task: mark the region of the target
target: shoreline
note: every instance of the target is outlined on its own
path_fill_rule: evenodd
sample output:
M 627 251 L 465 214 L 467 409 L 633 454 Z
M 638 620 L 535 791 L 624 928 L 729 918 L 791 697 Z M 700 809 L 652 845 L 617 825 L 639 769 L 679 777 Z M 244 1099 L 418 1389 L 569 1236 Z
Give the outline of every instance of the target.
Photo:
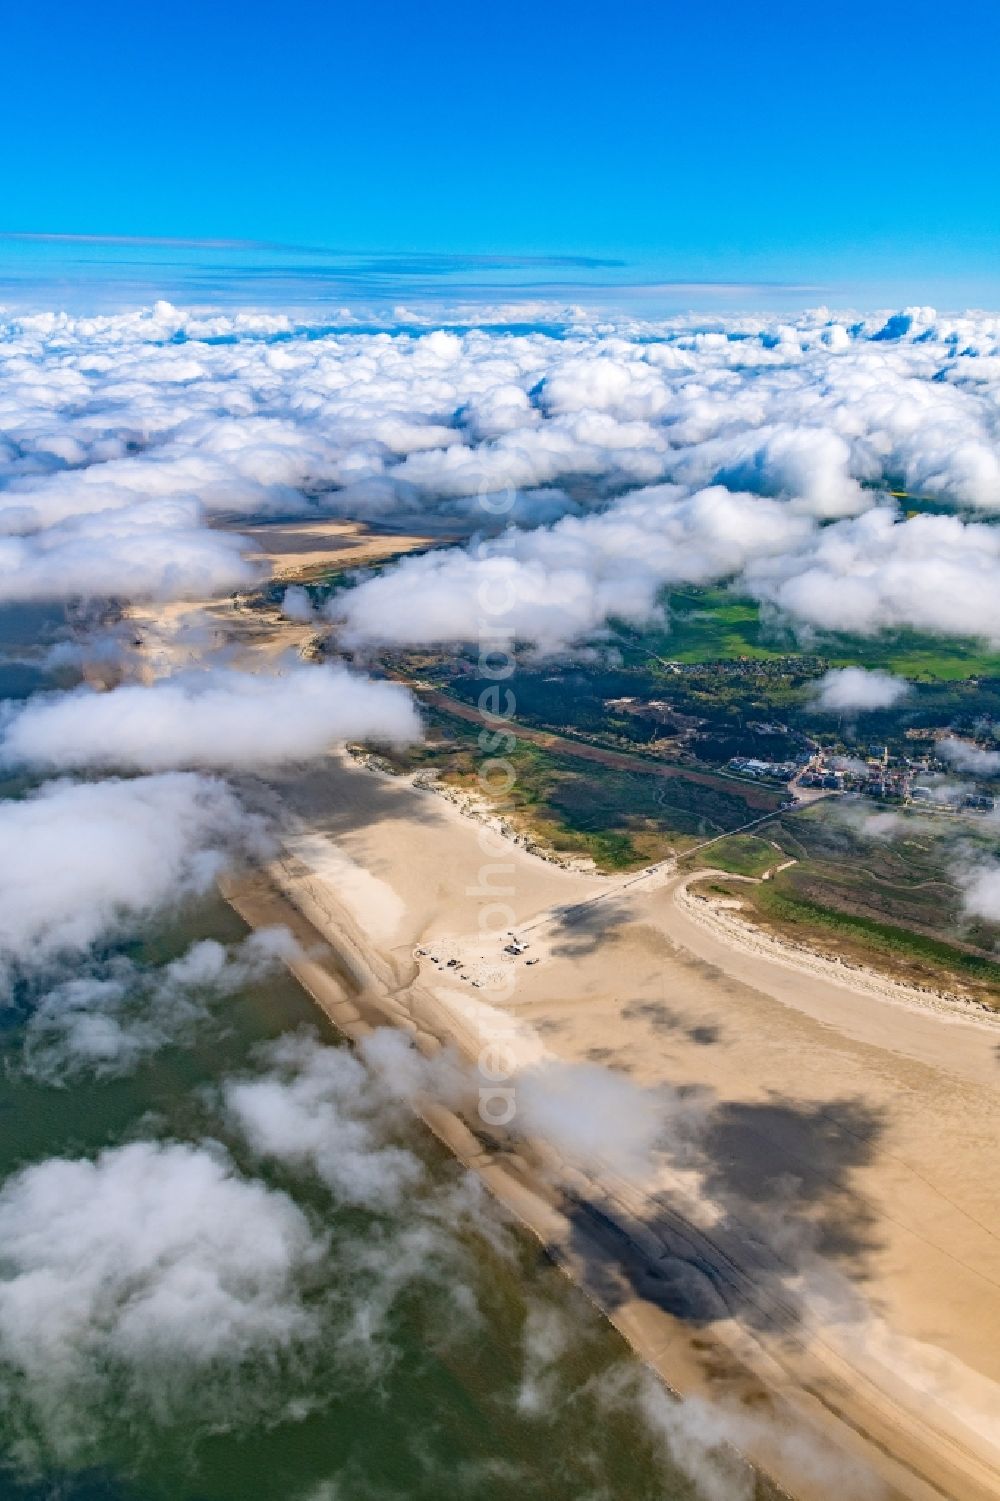
M 874 1464 L 888 1487 L 875 1493 L 912 1499 L 946 1495 L 965 1501 L 997 1494 L 988 1471 L 961 1447 L 946 1456 L 939 1453 L 940 1433 L 932 1441 L 901 1418 L 894 1401 L 873 1387 L 859 1401 L 868 1419 L 851 1418 L 820 1383 L 803 1382 L 737 1320 L 706 1334 L 636 1294 L 617 1304 L 602 1295 L 602 1275 L 632 1263 L 627 1282 L 636 1286 L 665 1253 L 644 1224 L 640 1201 L 552 1161 L 522 1140 L 514 1156 L 482 1141 L 459 1116 L 428 1100 L 417 1113 L 459 1161 L 482 1177 L 485 1183 L 622 1334 L 629 1346 L 680 1397 L 715 1392 L 724 1366 L 723 1388 L 747 1407 L 767 1407 L 775 1430 L 805 1432 L 820 1446 Z M 285 858 L 268 867 L 265 900 L 227 891 L 226 896 L 251 926 L 294 917 L 312 944 L 321 940 L 336 957 L 342 979 L 332 987 L 328 970 L 312 958 L 289 967 L 339 1031 L 355 1042 L 377 1024 L 401 1026 L 427 1054 L 449 1044 L 470 1056 L 470 1043 L 453 1008 L 428 992 L 411 954 L 379 952 L 330 887 Z M 829 1501 L 828 1485 L 811 1483 L 772 1441 L 758 1437 L 738 1445 L 747 1460 L 799 1501 Z M 468 829 L 476 820 L 454 801 L 432 798 L 449 822 L 456 819 Z M 859 1379 L 835 1352 L 826 1351 L 827 1374 L 838 1369 L 837 1387 Z M 574 884 L 609 893 L 607 881 L 566 873 Z M 697 1243 L 703 1232 L 680 1214 L 681 1234 Z M 552 1166 L 561 1167 L 562 1187 L 555 1192 L 548 1180 Z M 960 1486 L 948 1487 L 957 1463 L 964 1475 Z M 864 1487 L 840 1492 L 845 1498 L 870 1494 Z M 398 780 L 369 770 L 374 782 Z M 410 787 L 408 792 L 431 799 L 433 793 Z M 911 1470 L 906 1455 L 921 1455 Z M 546 862 L 521 850 L 519 858 Z
M 590 857 L 564 856 L 506 820 L 483 795 L 449 784 L 436 772 L 398 773 L 370 752 L 348 751 L 357 764 L 374 774 L 387 776 L 441 798 L 468 822 L 487 828 L 504 840 L 532 856 L 564 870 L 594 878 L 606 884 L 606 896 L 657 880 L 661 885 L 672 884 L 674 902 L 683 913 L 734 950 L 764 957 L 798 973 L 804 978 L 818 977 L 890 1004 L 931 1011 L 938 1016 L 990 1028 L 1000 1027 L 1000 1014 L 985 1003 L 953 991 L 909 984 L 870 964 L 833 957 L 805 941 L 799 942 L 776 934 L 740 914 L 739 907 L 728 899 L 693 894 L 689 888 L 697 882 L 714 876 L 753 884 L 758 879 L 704 866 L 678 877 L 676 857 L 656 861 L 648 866 L 620 874 L 601 871 Z M 787 860 L 768 875 L 796 862 Z
M 637 1299 L 634 1306 L 614 1309 L 602 1297 L 579 1250 L 580 1230 L 559 1206 L 560 1194 L 518 1154 L 512 1165 L 509 1154 L 490 1150 L 458 1113 L 426 1095 L 413 1104 L 416 1116 L 463 1168 L 476 1174 L 503 1208 L 601 1314 L 675 1401 L 711 1395 L 702 1341 L 694 1340 L 680 1322 Z M 328 925 L 318 926 L 291 897 L 271 867 L 236 880 L 222 879 L 219 887 L 226 901 L 252 930 L 280 923 L 292 928 L 304 952 L 283 962 L 346 1043 L 354 1047 L 379 1026 L 399 1026 L 380 998 L 366 1000 L 363 988 L 353 989 L 337 960 Z M 750 1472 L 757 1471 L 786 1501 L 829 1501 L 827 1491 L 802 1482 L 772 1447 L 747 1444 L 734 1453 Z M 742 1384 L 741 1400 L 759 1402 L 774 1398 L 750 1371 L 741 1371 L 728 1342 L 719 1341 L 719 1354 L 727 1353 L 733 1363 L 726 1384 Z M 632 1225 L 633 1240 L 618 1226 L 613 1253 L 620 1255 L 631 1239 L 632 1250 L 641 1255 L 641 1226 Z M 606 1257 L 609 1247 L 599 1238 L 597 1221 L 587 1249 L 596 1257 Z M 775 1423 L 799 1423 L 802 1414 L 775 1412 Z M 432 1038 L 437 1046 L 457 1045 L 457 1037 L 446 1033 Z M 419 1049 L 429 1034 L 417 1032 L 414 1040 Z M 324 961 L 312 956 L 318 944 L 324 949 Z M 330 963 L 342 971 L 339 976 L 330 973 Z M 605 1235 L 612 1224 L 607 1215 Z

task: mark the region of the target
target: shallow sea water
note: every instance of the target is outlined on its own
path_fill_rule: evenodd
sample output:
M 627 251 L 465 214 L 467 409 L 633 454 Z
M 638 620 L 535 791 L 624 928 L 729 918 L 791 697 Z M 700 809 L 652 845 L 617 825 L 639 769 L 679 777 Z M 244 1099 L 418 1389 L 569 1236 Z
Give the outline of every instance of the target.
M 302 1360 L 192 1373 L 180 1400 L 137 1405 L 95 1371 L 92 1391 L 77 1393 L 64 1417 L 85 1435 L 71 1460 L 54 1460 L 61 1416 L 40 1418 L 0 1366 L 0 1498 L 7 1501 L 400 1501 L 676 1501 L 696 1495 L 643 1417 L 635 1394 L 643 1376 L 624 1344 L 528 1238 L 509 1227 L 489 1200 L 472 1225 L 454 1228 L 456 1278 L 434 1273 L 398 1278 L 392 1255 L 407 1227 L 383 1215 L 346 1207 L 308 1178 L 262 1168 L 227 1127 L 217 1091 L 223 1077 L 260 1068 L 259 1050 L 269 1041 L 300 1028 L 314 1028 L 330 1045 L 340 1045 L 294 980 L 283 972 L 212 1004 L 207 1018 L 124 1078 L 70 1077 L 59 1085 L 40 1081 L 24 1069 L 25 1008 L 0 1008 L 0 1179 L 49 1157 L 86 1157 L 133 1140 L 220 1141 L 244 1171 L 286 1190 L 331 1240 L 312 1292 L 321 1334 Z M 236 942 L 246 929 L 219 899 L 179 913 L 123 948 L 142 964 L 161 964 L 201 936 Z M 460 1169 L 414 1120 L 386 1134 L 422 1158 L 428 1194 L 458 1181 Z M 0 653 L 16 656 L 58 626 L 58 612 L 4 612 L 0 621 Z M 380 1307 L 377 1335 L 360 1350 L 344 1335 L 358 1304 L 371 1295 Z M 7 667 L 0 684 L 4 696 L 25 695 L 44 681 L 31 667 Z M 384 1247 L 381 1269 L 358 1276 L 359 1252 Z M 9 781 L 2 790 L 15 797 L 24 789 Z
M 220 1423 L 215 1392 L 204 1392 L 213 1421 L 201 1425 L 197 1389 L 176 1422 L 161 1423 L 154 1414 L 95 1403 L 85 1416 L 94 1439 L 82 1473 L 7 1469 L 0 1495 L 26 1498 L 228 1501 L 252 1497 L 317 1501 L 461 1498 L 466 1501 L 678 1498 L 696 1494 L 673 1471 L 633 1400 L 612 1397 L 619 1383 L 633 1381 L 636 1367 L 623 1343 L 527 1238 L 511 1231 L 488 1201 L 482 1213 L 488 1234 L 463 1237 L 463 1302 L 453 1300 L 443 1282 L 416 1283 L 396 1299 L 370 1362 L 340 1351 L 338 1314 L 331 1323 L 330 1348 L 297 1374 L 261 1372 L 263 1382 L 274 1380 L 274 1410 L 291 1397 L 295 1410 L 267 1425 L 256 1401 L 244 1423 L 240 1387 Z M 0 1049 L 0 1175 L 50 1156 L 84 1156 L 133 1139 L 222 1140 L 240 1161 L 240 1149 L 217 1112 L 214 1086 L 223 1076 L 255 1066 L 255 1051 L 268 1040 L 301 1027 L 320 1028 L 314 1006 L 289 976 L 280 975 L 217 1004 L 214 1014 L 184 1046 L 168 1048 L 124 1080 L 75 1080 L 60 1088 L 25 1077 L 22 1065 L 23 1025 L 9 1016 Z M 386 1228 L 356 1208 L 340 1209 L 328 1196 L 288 1176 L 274 1179 L 333 1233 L 335 1250 Z M 142 946 L 143 958 L 164 958 L 206 933 L 230 942 L 241 935 L 241 923 L 221 904 L 211 903 Z M 458 1177 L 457 1167 L 415 1121 L 401 1139 L 425 1161 L 430 1186 Z M 540 1371 L 526 1371 L 525 1336 L 528 1318 L 557 1328 L 566 1347 Z M 0 1441 L 23 1437 L 8 1411 L 0 1421 Z M 494 1221 L 508 1251 L 500 1255 L 487 1237 Z M 335 1288 L 339 1261 L 334 1253 L 322 1274 Z M 242 1164 L 260 1176 L 260 1164 Z

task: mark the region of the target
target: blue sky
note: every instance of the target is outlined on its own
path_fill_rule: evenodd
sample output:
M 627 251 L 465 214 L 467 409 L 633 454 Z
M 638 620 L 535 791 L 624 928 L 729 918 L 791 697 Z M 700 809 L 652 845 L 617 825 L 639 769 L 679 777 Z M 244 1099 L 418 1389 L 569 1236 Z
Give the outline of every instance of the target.
M 347 277 L 433 288 L 441 278 L 488 292 L 511 282 L 539 288 L 682 282 L 767 283 L 772 300 L 1000 302 L 998 195 L 1000 8 L 991 0 L 809 3 L 805 0 L 669 0 L 662 4 L 394 4 L 381 0 L 346 6 L 305 0 L 177 0 L 127 4 L 120 0 L 36 0 L 6 13 L 0 131 L 7 153 L 0 227 L 7 231 L 250 241 L 336 251 Z M 51 266 L 96 253 L 24 240 L 1 248 L 2 267 Z M 103 259 L 133 264 L 148 253 L 119 245 Z M 323 261 L 306 257 L 305 279 L 322 273 Z

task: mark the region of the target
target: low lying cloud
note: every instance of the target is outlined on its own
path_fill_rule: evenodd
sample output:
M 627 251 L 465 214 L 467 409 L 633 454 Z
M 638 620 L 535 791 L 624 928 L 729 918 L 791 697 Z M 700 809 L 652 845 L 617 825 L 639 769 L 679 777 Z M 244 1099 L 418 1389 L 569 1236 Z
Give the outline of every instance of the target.
M 853 1501 L 884 1501 L 885 1487 L 871 1467 L 818 1434 L 793 1425 L 787 1418 L 725 1401 L 710 1402 L 698 1395 L 678 1401 L 646 1372 L 618 1382 L 618 1391 L 635 1402 L 650 1431 L 660 1440 L 672 1461 L 694 1482 L 703 1501 L 751 1501 L 759 1489 L 751 1467 L 739 1456 L 752 1448 L 779 1458 L 785 1468 L 814 1488 L 817 1494 L 850 1496 Z
M 962 891 L 963 909 L 968 916 L 994 922 L 1000 922 L 1000 862 L 980 860 L 970 865 L 964 864 L 955 868 L 953 872 L 954 878 Z
M 133 779 L 82 783 L 56 781 L 18 801 L 0 801 L 0 845 L 9 853 L 0 866 L 0 984 L 9 976 L 12 965 L 29 969 L 50 963 L 56 956 L 83 953 L 91 944 L 209 887 L 232 853 L 263 849 L 262 826 L 246 814 L 224 782 L 197 774 L 179 772 Z
M 717 482 L 733 490 L 787 498 L 799 509 L 818 518 L 848 517 L 866 509 L 870 501 L 852 472 L 852 449 L 846 438 L 824 427 L 777 424 L 768 429 L 715 438 L 681 451 L 671 461 L 670 478 L 693 485 Z
M 529 1302 L 522 1332 L 523 1370 L 516 1404 L 519 1411 L 530 1414 L 542 1414 L 553 1407 L 558 1398 L 557 1362 L 573 1345 L 577 1333 L 557 1304 Z
M 109 768 L 157 771 L 178 767 L 250 769 L 303 760 L 325 753 L 335 743 L 366 738 L 402 744 L 420 737 L 420 721 L 410 692 L 399 684 L 376 682 L 339 666 L 299 665 L 273 675 L 215 668 L 158 681 L 151 685 L 125 684 L 102 694 L 85 687 L 64 695 L 35 698 L 22 707 L 8 706 L 5 722 L 0 709 L 0 760 L 52 771 Z
M 813 706 L 821 711 L 836 714 L 871 711 L 891 707 L 910 691 L 908 682 L 882 670 L 871 670 L 855 667 L 828 670 L 813 686 Z
M 281 612 L 284 618 L 297 623 L 309 624 L 317 617 L 308 591 L 303 586 L 293 585 L 285 589 L 281 604 Z
M 655 1148 L 667 1130 L 672 1097 L 663 1091 L 643 1088 L 631 1080 L 599 1064 L 552 1061 L 519 1071 L 516 1077 L 517 1114 L 514 1128 L 531 1137 L 539 1137 L 570 1165 L 587 1170 L 605 1169 L 641 1178 L 651 1170 Z
M 405 1103 L 424 1090 L 442 1088 L 446 1098 L 456 1082 L 454 1067 L 443 1054 L 428 1063 L 400 1033 L 383 1027 L 366 1039 L 359 1056 L 346 1049 L 322 1045 L 309 1031 L 284 1038 L 260 1052 L 258 1072 L 224 1081 L 220 1099 L 226 1118 L 260 1160 L 309 1183 L 322 1183 L 335 1206 L 350 1212 L 334 1248 L 342 1300 L 336 1334 L 338 1355 L 374 1374 L 394 1355 L 386 1343 L 398 1298 L 416 1286 L 439 1293 L 466 1324 L 479 1316 L 468 1239 L 487 1244 L 492 1254 L 506 1260 L 515 1255 L 504 1217 L 477 1176 L 449 1164 L 446 1171 L 433 1173 L 418 1152 L 412 1132 L 415 1118 Z M 358 1214 L 368 1214 L 363 1234 L 349 1229 Z
M 223 1363 L 234 1372 L 292 1349 L 312 1331 L 305 1293 L 323 1257 L 325 1243 L 289 1196 L 241 1176 L 221 1148 L 138 1142 L 103 1152 L 95 1161 L 52 1158 L 15 1174 L 0 1191 L 0 1385 L 15 1412 L 27 1410 L 29 1425 L 40 1427 L 58 1459 L 73 1461 L 92 1439 L 86 1415 L 101 1398 L 156 1410 L 164 1421 L 188 1409 L 196 1378 Z
M 1000 641 L 1000 530 L 990 525 L 966 522 L 956 516 L 920 515 L 901 520 L 893 508 L 881 506 L 861 516 L 818 530 L 798 546 L 748 563 L 741 582 L 755 597 L 778 607 L 794 621 L 825 630 L 872 635 L 887 629 L 909 628 L 946 635 Z
M 975 776 L 993 777 L 1000 773 L 1000 751 L 992 751 L 986 750 L 970 742 L 953 737 L 947 737 L 937 741 L 936 750 L 939 757 L 949 762 L 959 770 Z
M 515 1251 L 503 1216 L 478 1181 L 448 1161 L 424 1162 L 413 1118 L 389 1083 L 388 1070 L 407 1040 L 393 1033 L 373 1044 L 377 1065 L 302 1033 L 263 1049 L 258 1070 L 224 1081 L 215 1100 L 226 1127 L 301 1196 L 250 1177 L 220 1144 L 138 1141 L 106 1150 L 93 1160 L 53 1157 L 15 1174 L 0 1189 L 0 1391 L 19 1464 L 103 1464 L 109 1442 L 155 1441 L 164 1427 L 195 1442 L 209 1434 L 295 1420 L 347 1387 L 379 1388 L 411 1336 L 412 1296 L 417 1292 L 430 1339 L 445 1343 L 476 1329 L 484 1257 L 512 1259 Z M 238 964 L 257 964 L 248 942 L 226 956 L 195 944 L 156 983 L 189 988 Z M 428 1075 L 417 1054 L 401 1058 L 404 1096 Z M 311 1208 L 319 1184 L 331 1194 L 322 1216 Z
M 612 617 L 639 624 L 660 615 L 659 592 L 669 583 L 705 583 L 736 574 L 755 556 L 785 552 L 810 535 L 812 523 L 783 503 L 713 488 L 689 496 L 674 486 L 657 486 L 629 494 L 604 513 L 564 518 L 550 528 L 525 531 L 513 529 L 494 540 L 411 557 L 333 598 L 328 609 L 347 645 L 472 641 L 485 630 L 534 645 L 540 652 L 558 652 L 599 632 Z
M 790 504 L 715 487 L 689 496 L 672 487 L 658 486 L 630 493 L 598 514 L 564 518 L 549 529 L 510 530 L 498 538 L 408 558 L 332 598 L 329 611 L 346 646 L 467 642 L 486 634 L 533 644 L 540 653 L 558 653 L 600 634 L 612 618 L 640 624 L 662 618 L 661 592 L 671 584 L 731 581 L 735 589 L 779 610 L 795 626 L 870 636 L 883 630 L 906 628 L 1000 643 L 1000 529 L 954 516 L 902 516 L 889 504 L 822 526 Z
M 470 1090 L 470 1079 L 462 1065 L 447 1050 L 432 1059 L 423 1058 L 406 1035 L 389 1026 L 375 1029 L 355 1050 L 322 1045 L 310 1030 L 288 1035 L 261 1051 L 258 1071 L 250 1077 L 229 1079 L 222 1090 L 225 1111 L 259 1157 L 279 1162 L 320 1179 L 340 1203 L 393 1213 L 414 1189 L 426 1183 L 424 1165 L 409 1149 L 387 1141 L 414 1122 L 414 1107 L 424 1095 L 451 1106 Z
M 166 598 L 247 587 L 254 572 L 234 538 L 205 525 L 210 517 L 285 515 L 297 511 L 376 518 L 407 516 L 482 517 L 479 496 L 514 497 L 508 519 L 530 529 L 612 504 L 627 489 L 673 482 L 691 491 L 716 484 L 783 503 L 817 521 L 863 514 L 875 498 L 871 486 L 892 484 L 969 509 L 1000 510 L 998 408 L 1000 329 L 994 316 L 943 317 L 926 308 L 845 321 L 819 309 L 793 317 L 680 317 L 661 322 L 598 326 L 579 313 L 557 330 L 377 333 L 307 327 L 282 314 L 183 311 L 161 303 L 139 312 L 78 319 L 49 313 L 0 320 L 0 599 L 104 594 Z
M 262 928 L 240 943 L 228 947 L 212 939 L 199 940 L 174 961 L 150 970 L 121 955 L 77 970 L 74 975 L 29 1000 L 23 1052 L 26 1072 L 34 1079 L 58 1086 L 86 1074 L 102 1079 L 124 1075 L 164 1046 L 188 1040 L 206 1018 L 213 1001 L 260 982 L 299 950 L 286 927 Z
M 148 503 L 71 519 L 45 530 L 22 536 L 0 535 L 0 604 L 107 597 L 135 600 L 200 599 L 260 585 L 268 573 L 263 562 L 255 559 L 247 542 L 235 534 L 209 530 L 202 523 L 202 507 L 195 500 Z
M 310 1171 L 323 1181 L 340 1203 L 362 1205 L 388 1214 L 398 1209 L 403 1198 L 420 1184 L 424 1174 L 422 1163 L 407 1148 L 385 1143 L 386 1128 L 399 1119 L 393 1099 L 377 1083 L 363 1062 L 346 1048 L 320 1046 L 310 1033 L 284 1037 L 263 1055 L 266 1073 L 243 1080 L 229 1080 L 224 1089 L 225 1109 L 257 1155 Z

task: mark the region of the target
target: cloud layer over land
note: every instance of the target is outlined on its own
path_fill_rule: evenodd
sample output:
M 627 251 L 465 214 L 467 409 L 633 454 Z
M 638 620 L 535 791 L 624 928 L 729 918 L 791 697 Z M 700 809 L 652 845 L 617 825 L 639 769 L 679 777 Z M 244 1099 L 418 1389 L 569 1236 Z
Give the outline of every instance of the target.
M 747 571 L 747 587 L 798 618 L 850 630 L 905 622 L 950 631 L 1000 631 L 992 610 L 999 564 L 991 532 L 954 517 L 897 518 L 868 487 L 896 485 L 970 511 L 1000 512 L 1000 320 L 985 315 L 946 319 L 919 307 L 890 317 L 838 319 L 821 312 L 794 318 L 676 319 L 664 324 L 566 325 L 561 334 L 488 329 L 373 334 L 303 327 L 279 314 L 186 313 L 159 303 L 147 312 L 78 319 L 49 313 L 0 323 L 0 600 L 109 594 L 179 598 L 247 586 L 257 573 L 235 536 L 204 524 L 211 515 L 275 515 L 304 510 L 361 517 L 442 515 L 460 527 L 490 519 L 481 497 L 497 497 L 495 513 L 523 527 L 561 525 L 553 545 L 571 553 L 564 568 L 515 532 L 508 553 L 529 630 L 554 643 L 587 632 L 608 607 L 636 619 L 660 583 Z M 404 637 L 385 594 L 360 596 L 350 607 L 354 635 L 373 635 L 371 616 L 388 607 L 383 639 L 415 639 L 415 632 L 468 630 L 465 619 L 437 619 L 424 598 Z M 720 529 L 683 510 L 688 495 L 720 485 L 738 497 Z M 460 589 L 468 582 L 454 562 L 434 561 L 426 578 L 411 559 L 405 584 Z M 544 620 L 536 623 L 530 605 L 551 589 L 555 596 Z M 590 589 L 599 599 L 584 609 L 575 596 Z M 782 522 L 751 501 L 780 505 Z
M 237 1176 L 223 1154 L 180 1145 L 137 1142 L 103 1154 L 97 1161 L 49 1160 L 9 1180 L 0 1196 L 0 1214 L 7 1274 L 0 1284 L 0 1355 L 40 1384 L 52 1382 L 54 1371 L 73 1382 L 75 1364 L 93 1369 L 96 1341 L 104 1345 L 107 1357 L 154 1374 L 159 1361 L 177 1359 L 201 1366 L 222 1356 L 246 1356 L 258 1343 L 286 1343 L 300 1333 L 304 1314 L 296 1296 L 295 1277 L 320 1251 L 305 1218 L 288 1197 Z
M 128 1073 L 149 1055 L 171 1043 L 185 1041 L 206 1018 L 210 1001 L 221 996 L 229 996 L 272 975 L 279 964 L 298 953 L 298 947 L 288 929 L 278 927 L 259 929 L 230 949 L 212 938 L 198 941 L 176 958 L 159 967 L 145 968 L 122 954 L 91 963 L 78 962 L 71 978 L 61 980 L 31 999 L 24 1040 L 24 1066 L 32 1078 L 56 1085 L 83 1074 L 104 1079 Z
M 544 655 L 579 648 L 619 621 L 641 624 L 663 612 L 666 586 L 729 580 L 799 628 L 870 633 L 899 626 L 1000 640 L 1000 319 L 940 319 L 925 309 L 873 320 L 676 320 L 672 325 L 381 334 L 299 328 L 279 315 L 185 314 L 160 304 L 150 312 L 98 318 L 25 317 L 0 328 L 0 601 L 198 598 L 252 586 L 264 576 L 234 527 L 240 518 L 309 513 L 427 523 L 467 540 L 384 566 L 337 593 L 326 614 L 345 649 L 477 639 L 485 617 Z M 284 1356 L 303 1347 L 350 1350 L 374 1368 L 393 1304 L 413 1284 L 439 1282 L 451 1309 L 477 1316 L 463 1241 L 479 1232 L 504 1254 L 505 1232 L 468 1176 L 439 1185 L 400 1128 L 404 1100 L 442 1073 L 397 1034 L 380 1034 L 353 1055 L 301 1035 L 283 1039 L 200 1101 L 231 1144 L 137 1141 L 86 1158 L 56 1157 L 16 1172 L 0 1192 L 0 1383 L 24 1403 L 30 1426 L 72 1459 L 93 1392 L 169 1408 L 194 1373 L 215 1368 L 231 1394 L 256 1360 L 272 1402 Z M 227 860 L 268 850 L 264 829 L 217 774 L 315 758 L 343 739 L 411 740 L 420 732 L 414 702 L 402 688 L 337 667 L 286 663 L 271 675 L 242 673 L 213 658 L 200 672 L 32 699 L 0 713 L 0 764 L 55 775 L 136 772 L 133 780 L 58 780 L 0 806 L 0 843 L 14 854 L 0 869 L 0 987 L 30 1001 L 24 1059 L 36 1082 L 119 1075 L 198 1021 L 211 998 L 258 979 L 290 949 L 287 933 L 225 946 L 204 940 L 157 970 L 107 948 L 177 902 L 206 891 Z M 703 1179 L 712 1210 L 746 1212 L 736 1193 L 710 1195 L 712 1100 L 676 1100 L 588 1063 L 550 1063 L 521 1072 L 518 1126 L 574 1170 L 644 1174 L 664 1154 Z M 853 714 L 890 705 L 905 689 L 895 678 L 854 668 L 828 673 L 818 686 L 818 709 Z M 1000 905 L 996 872 L 984 865 L 964 879 L 968 911 L 993 916 Z M 265 1174 L 355 1218 L 336 1246 L 334 1225 L 263 1181 Z M 812 1269 L 812 1223 L 782 1226 L 782 1251 Z M 958 511 L 909 515 L 886 492 L 899 484 Z M 302 590 L 285 594 L 286 613 L 320 623 Z M 315 1275 L 333 1246 L 337 1278 L 317 1300 Z

